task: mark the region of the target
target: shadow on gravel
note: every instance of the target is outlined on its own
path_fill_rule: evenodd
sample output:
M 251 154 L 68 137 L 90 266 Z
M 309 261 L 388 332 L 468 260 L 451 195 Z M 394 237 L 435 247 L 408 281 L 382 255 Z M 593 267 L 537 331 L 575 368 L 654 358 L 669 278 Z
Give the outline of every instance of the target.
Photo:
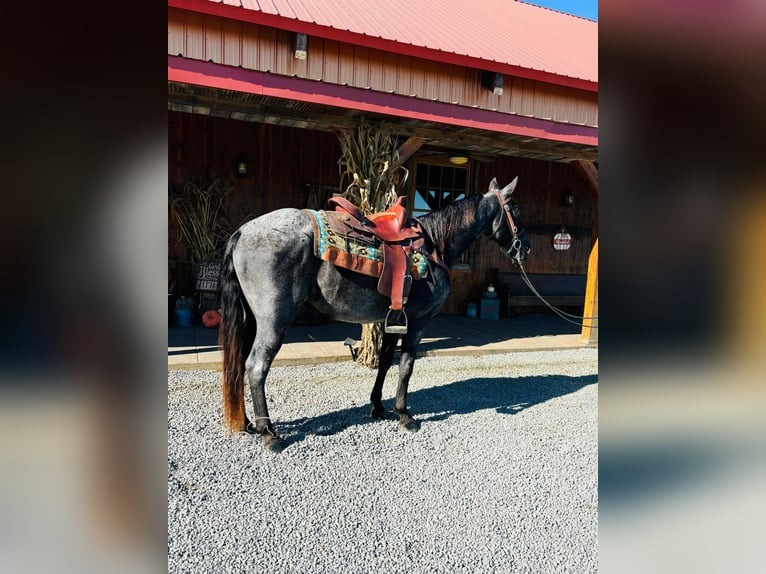
M 577 377 L 558 375 L 545 375 L 514 378 L 501 377 L 491 378 L 473 378 L 408 393 L 408 406 L 413 416 L 422 423 L 442 421 L 456 415 L 468 414 L 479 410 L 492 409 L 499 413 L 513 415 L 527 408 L 576 391 L 588 385 L 597 383 L 598 375 L 589 375 Z M 370 404 L 344 409 L 312 418 L 302 418 L 278 423 L 278 429 L 288 444 L 299 442 L 309 435 L 332 435 L 354 426 L 381 422 L 369 416 Z M 387 419 L 398 419 L 398 415 L 392 412 L 393 399 L 383 402 L 388 410 Z

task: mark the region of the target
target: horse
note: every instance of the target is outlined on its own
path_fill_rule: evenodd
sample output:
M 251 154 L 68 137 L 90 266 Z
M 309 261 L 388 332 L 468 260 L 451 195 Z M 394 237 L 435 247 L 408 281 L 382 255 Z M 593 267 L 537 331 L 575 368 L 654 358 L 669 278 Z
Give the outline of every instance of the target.
M 331 320 L 358 324 L 382 322 L 391 310 L 391 300 L 378 292 L 376 278 L 338 267 L 317 257 L 314 248 L 314 229 L 310 214 L 298 208 L 282 208 L 262 215 L 245 223 L 231 235 L 226 247 L 221 273 L 220 293 L 221 321 L 219 340 L 223 355 L 222 395 L 224 425 L 230 433 L 243 432 L 263 436 L 265 450 L 279 452 L 287 445 L 277 433 L 268 412 L 265 394 L 265 382 L 273 360 L 281 347 L 285 333 L 305 302 Z M 408 323 L 406 333 L 383 333 L 376 379 L 370 397 L 372 418 L 386 419 L 382 398 L 382 387 L 401 336 L 398 384 L 394 408 L 401 429 L 411 432 L 419 430 L 420 424 L 408 410 L 407 393 L 418 346 L 426 326 L 447 300 L 450 289 L 449 269 L 480 235 L 487 235 L 516 263 L 527 258 L 532 249 L 520 221 L 520 209 L 510 198 L 518 182 L 517 177 L 501 189 L 493 177 L 486 193 L 477 192 L 416 219 L 425 237 L 425 251 L 442 264 L 431 264 L 426 276 L 411 283 L 406 308 Z M 255 417 L 250 421 L 245 410 L 245 380 L 249 383 Z

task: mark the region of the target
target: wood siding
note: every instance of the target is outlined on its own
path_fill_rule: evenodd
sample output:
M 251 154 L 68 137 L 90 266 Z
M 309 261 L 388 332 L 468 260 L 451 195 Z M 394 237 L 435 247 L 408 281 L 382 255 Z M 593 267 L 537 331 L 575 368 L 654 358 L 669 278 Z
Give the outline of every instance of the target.
M 470 191 L 486 192 L 491 178 L 496 177 L 501 185 L 505 185 L 518 175 L 519 179 L 513 198 L 521 209 L 521 219 L 530 240 L 532 251 L 524 266 L 528 273 L 586 274 L 595 230 L 592 226 L 597 214 L 597 196 L 591 191 L 572 165 L 558 162 L 548 162 L 500 155 L 490 163 L 483 163 L 475 165 L 477 188 Z M 482 292 L 491 282 L 494 268 L 504 271 L 518 272 L 518 268 L 498 248 L 497 244 L 482 236 L 474 245 L 473 265 L 471 270 L 456 269 L 451 272 L 451 294 L 443 312 L 465 313 L 467 302 L 478 302 Z M 559 252 L 553 248 L 552 239 L 563 224 L 573 238 L 571 249 Z M 574 193 L 575 205 L 567 208 L 562 202 L 565 191 Z
M 294 59 L 292 52 L 293 34 L 282 30 L 210 16 L 168 9 L 168 54 L 287 76 L 361 88 L 528 117 L 594 127 L 598 126 L 598 94 L 505 75 L 502 95 L 496 96 L 481 85 L 482 70 L 468 68 L 379 51 L 309 36 L 307 59 Z
M 258 215 L 284 207 L 305 207 L 309 196 L 307 185 L 331 186 L 337 187 L 339 176 L 337 162 L 340 155 L 340 147 L 337 139 L 332 133 L 232 120 L 205 115 L 168 112 L 168 130 L 169 142 L 168 177 L 171 190 L 194 178 L 222 178 L 226 186 L 233 188 L 227 207 L 232 219 L 239 221 L 248 215 Z M 176 223 L 169 217 L 169 257 L 177 259 L 179 293 L 189 292 L 192 284 L 192 271 L 184 257 L 184 245 L 178 241 Z M 248 167 L 248 177 L 240 178 L 235 175 L 236 162 L 241 154 L 245 157 Z
M 233 190 L 228 206 L 235 220 L 249 214 L 258 215 L 283 207 L 306 208 L 308 199 L 307 183 L 337 189 L 339 180 L 338 161 L 340 149 L 336 136 L 327 132 L 247 122 L 196 114 L 168 112 L 169 158 L 169 182 L 171 189 L 197 176 L 221 177 Z M 472 187 L 469 191 L 486 192 L 491 178 L 496 177 L 502 186 L 516 176 L 520 178 L 513 198 L 521 209 L 521 217 L 532 245 L 532 252 L 525 266 L 529 273 L 555 273 L 586 274 L 597 211 L 597 198 L 572 165 L 500 155 L 488 163 L 472 164 Z M 492 278 L 492 270 L 517 271 L 511 261 L 502 254 L 495 243 L 482 237 L 474 246 L 473 267 L 467 270 L 453 270 L 450 298 L 442 311 L 464 313 L 468 302 L 478 300 Z M 178 243 L 175 223 L 169 219 L 169 256 L 178 259 L 178 293 L 190 292 L 192 271 L 184 261 L 182 244 Z M 565 225 L 574 239 L 571 250 L 555 251 L 551 239 L 561 225 Z M 248 176 L 242 179 L 235 176 L 235 164 L 241 153 L 248 162 Z M 562 201 L 565 190 L 574 193 L 575 206 L 565 207 Z M 408 164 L 412 169 L 412 161 L 427 161 L 416 154 Z

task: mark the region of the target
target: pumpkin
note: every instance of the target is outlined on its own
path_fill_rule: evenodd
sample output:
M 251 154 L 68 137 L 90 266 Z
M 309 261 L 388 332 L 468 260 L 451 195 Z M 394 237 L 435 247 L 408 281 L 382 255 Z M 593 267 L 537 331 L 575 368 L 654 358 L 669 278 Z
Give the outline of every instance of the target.
M 204 312 L 202 316 L 202 321 L 203 325 L 209 328 L 214 328 L 219 326 L 221 322 L 221 314 L 216 310 L 211 309 Z

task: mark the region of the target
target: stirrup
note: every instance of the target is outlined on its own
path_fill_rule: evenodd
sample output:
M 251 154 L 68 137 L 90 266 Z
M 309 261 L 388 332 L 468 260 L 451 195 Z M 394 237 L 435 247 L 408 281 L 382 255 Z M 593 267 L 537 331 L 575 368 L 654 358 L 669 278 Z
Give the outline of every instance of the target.
M 408 321 L 407 316 L 404 309 L 394 311 L 393 307 L 389 309 L 384 322 L 384 332 L 390 334 L 406 334 L 408 330 Z M 401 313 L 404 319 L 404 324 L 390 324 L 389 319 L 391 316 L 392 312 Z

